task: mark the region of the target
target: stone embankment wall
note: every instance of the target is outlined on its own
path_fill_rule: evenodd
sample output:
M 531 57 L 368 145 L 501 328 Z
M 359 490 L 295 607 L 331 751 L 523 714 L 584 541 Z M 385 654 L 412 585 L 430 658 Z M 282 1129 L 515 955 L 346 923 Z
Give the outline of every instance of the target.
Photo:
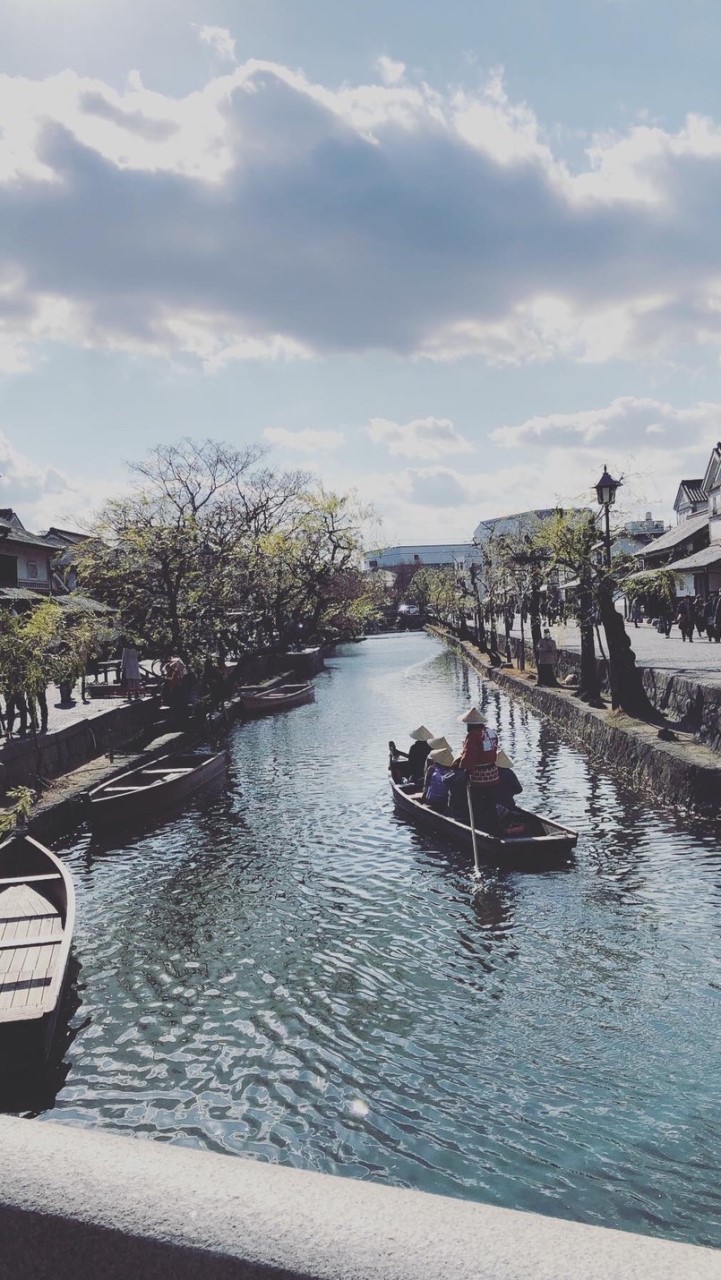
M 71 723 L 67 727 L 46 735 L 38 735 L 35 743 L 31 736 L 24 738 L 14 738 L 5 743 L 0 752 L 0 776 L 4 790 L 20 785 L 33 786 L 37 777 L 52 779 L 69 772 L 97 756 L 120 749 L 122 745 L 138 737 L 158 719 L 159 701 L 158 696 L 131 703 L 111 706 L 105 714 Z
M 622 776 L 628 784 L 668 802 L 709 812 L 718 812 L 721 807 L 721 760 L 706 746 L 694 741 L 691 736 L 675 742 L 659 740 L 657 727 L 639 722 L 617 713 L 587 707 L 566 690 L 541 687 L 508 668 L 493 668 L 486 657 L 469 642 L 463 642 L 439 628 L 429 627 L 430 631 L 456 650 L 486 678 L 492 680 L 513 695 L 525 698 L 551 719 L 570 737 L 581 744 L 593 755 Z
M 144 1138 L 121 1137 L 50 1122 L 0 1117 L 3 1175 L 0 1184 L 0 1274 L 18 1280 L 228 1280 L 457 1280 L 628 1280 L 721 1280 L 721 1251 L 428 1194 L 178 1147 Z
M 678 722 L 680 728 L 693 734 L 698 742 L 717 752 L 721 752 L 721 685 L 710 684 L 693 678 L 647 667 L 640 668 L 643 685 L 653 705 L 666 716 Z M 580 677 L 580 654 L 559 648 L 556 672 L 561 681 L 567 676 Z M 606 661 L 598 658 L 597 665 L 601 689 L 608 690 Z M 521 640 L 511 636 L 511 652 L 516 663 L 521 653 Z M 527 667 L 535 667 L 532 645 L 525 643 L 525 659 Z

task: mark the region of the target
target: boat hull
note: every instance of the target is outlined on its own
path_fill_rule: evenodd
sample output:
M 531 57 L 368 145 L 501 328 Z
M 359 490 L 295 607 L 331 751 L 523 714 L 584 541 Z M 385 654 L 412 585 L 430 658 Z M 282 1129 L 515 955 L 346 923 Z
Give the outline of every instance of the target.
M 267 715 L 290 709 L 313 702 L 315 698 L 315 691 L 312 683 L 301 686 L 295 686 L 290 692 L 284 692 L 283 688 L 257 694 L 246 694 L 241 697 L 241 704 L 244 714 L 251 716 Z
M 198 761 L 189 771 L 167 779 L 161 778 L 151 785 L 142 785 L 149 775 L 157 778 L 165 770 L 172 772 L 173 762 L 194 760 L 190 755 L 160 757 L 148 764 L 112 779 L 91 791 L 89 797 L 89 813 L 93 823 L 105 827 L 117 823 L 147 819 L 182 802 L 224 772 L 227 766 L 226 752 L 194 758 Z
M 14 1072 L 49 1056 L 54 1040 L 67 979 L 75 916 L 75 893 L 70 871 L 58 857 L 28 835 L 15 834 L 0 845 L 0 1037 L 0 1073 Z
M 479 857 L 489 864 L 531 870 L 545 869 L 565 864 L 571 860 L 578 837 L 576 833 L 546 818 L 542 818 L 520 809 L 519 814 L 543 826 L 545 834 L 513 838 L 495 836 L 476 828 L 476 838 Z M 473 855 L 473 836 L 470 826 L 459 822 L 420 803 L 417 790 L 413 784 L 399 783 L 390 775 L 390 783 L 395 810 L 401 816 L 413 822 L 418 828 L 438 835 Z

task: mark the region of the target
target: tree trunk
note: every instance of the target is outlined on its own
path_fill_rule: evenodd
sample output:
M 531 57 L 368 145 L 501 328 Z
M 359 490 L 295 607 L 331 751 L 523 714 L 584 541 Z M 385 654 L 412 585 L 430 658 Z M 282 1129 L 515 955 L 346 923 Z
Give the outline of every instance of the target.
M 530 592 L 529 605 L 529 613 L 532 644 L 537 668 L 538 666 L 538 648 L 542 635 L 540 608 L 541 602 L 540 590 L 538 584 L 534 583 Z
M 623 619 L 614 606 L 610 584 L 604 584 L 599 594 L 599 606 L 607 643 L 609 659 L 609 681 L 611 688 L 612 707 L 639 719 L 660 722 L 663 718 L 650 701 L 643 686 L 640 674 Z
M 590 705 L 598 707 L 602 706 L 600 685 L 595 653 L 592 592 L 589 583 L 582 581 L 579 586 L 579 596 L 580 610 L 579 621 L 581 645 L 581 672 L 578 696 Z

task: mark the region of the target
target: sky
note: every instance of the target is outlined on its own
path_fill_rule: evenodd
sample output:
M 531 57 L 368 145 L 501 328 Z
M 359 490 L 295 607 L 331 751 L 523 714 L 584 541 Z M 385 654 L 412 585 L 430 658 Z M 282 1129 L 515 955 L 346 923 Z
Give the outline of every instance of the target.
M 0 13 L 0 499 L 33 528 L 84 525 L 101 502 L 127 484 L 126 466 L 153 445 L 188 435 L 265 445 L 270 466 L 310 469 L 330 488 L 355 491 L 378 510 L 384 543 L 465 541 L 479 520 L 530 508 L 588 503 L 604 465 L 623 479 L 618 513 L 670 518 L 679 479 L 700 476 L 721 431 L 721 96 L 718 85 L 721 9 L 716 0 L 433 0 L 4 0 Z

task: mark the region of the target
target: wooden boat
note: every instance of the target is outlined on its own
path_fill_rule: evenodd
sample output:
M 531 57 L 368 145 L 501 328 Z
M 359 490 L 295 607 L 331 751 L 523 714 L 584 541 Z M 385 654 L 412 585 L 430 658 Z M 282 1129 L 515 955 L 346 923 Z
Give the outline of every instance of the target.
M 519 808 L 515 812 L 519 821 L 526 829 L 524 834 L 493 835 L 476 827 L 476 837 L 479 856 L 493 865 L 530 869 L 544 868 L 568 862 L 578 839 L 577 833 L 549 819 Z M 390 773 L 389 778 L 396 812 L 414 822 L 419 828 L 441 835 L 473 855 L 473 837 L 470 825 L 457 821 L 448 815 L 439 813 L 421 803 L 421 792 L 415 783 L 399 781 Z
M 311 682 L 293 684 L 289 683 L 281 684 L 268 690 L 243 692 L 241 696 L 242 711 L 248 715 L 263 715 L 284 710 L 288 710 L 313 701 L 315 697 L 315 691 Z
M 214 753 L 198 750 L 163 756 L 101 784 L 89 792 L 89 804 L 91 819 L 102 823 L 121 822 L 154 815 L 160 809 L 184 799 L 222 773 L 227 762 L 226 752 Z
M 47 1056 L 52 1044 L 67 971 L 75 917 L 75 892 L 70 872 L 60 859 L 29 835 L 16 832 L 0 844 L 0 1066 L 4 1071 L 18 1066 L 29 1054 Z

